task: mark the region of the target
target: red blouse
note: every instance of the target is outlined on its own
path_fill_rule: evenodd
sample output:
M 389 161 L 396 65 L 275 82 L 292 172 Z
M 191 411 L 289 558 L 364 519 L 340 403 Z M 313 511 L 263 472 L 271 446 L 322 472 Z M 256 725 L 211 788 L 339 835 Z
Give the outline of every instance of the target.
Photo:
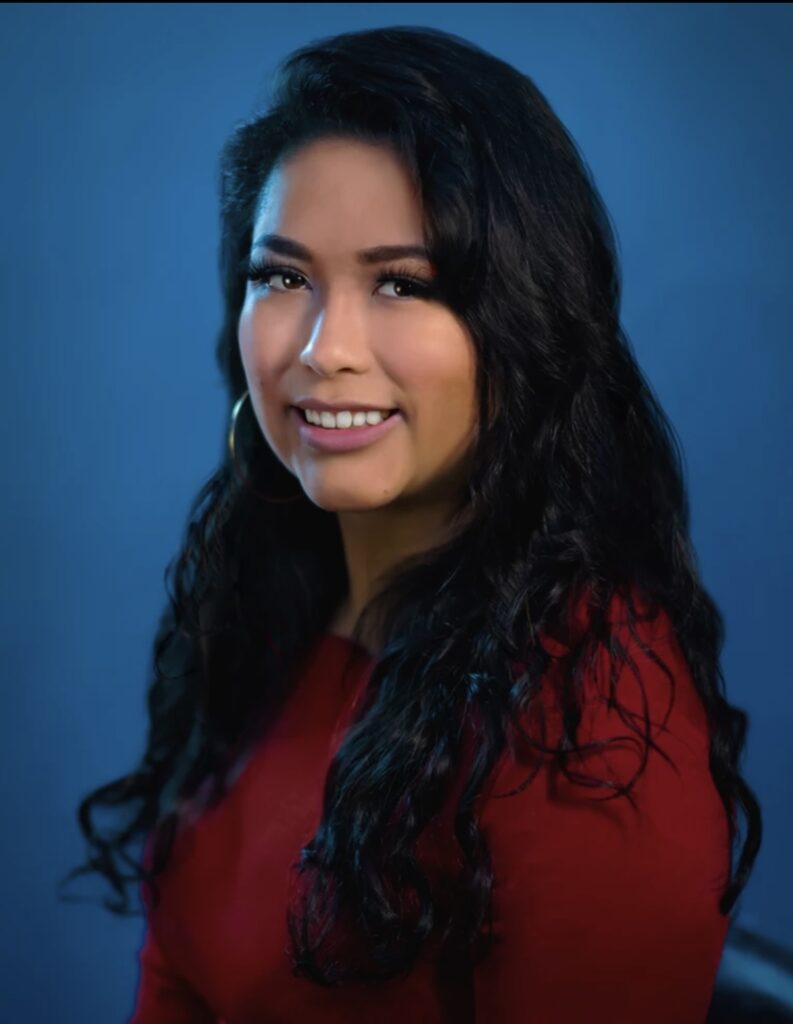
M 180 829 L 169 867 L 160 879 L 163 900 L 154 912 L 142 885 L 148 923 L 139 956 L 140 978 L 131 1024 L 321 1024 L 377 1021 L 381 1024 L 520 1021 L 529 1024 L 704 1024 L 729 923 L 716 906 L 730 867 L 727 818 L 708 768 L 708 734 L 705 712 L 665 612 L 651 624 L 639 624 L 639 634 L 670 667 L 675 683 L 674 698 L 666 675 L 617 624 L 617 632 L 642 675 L 655 739 L 674 764 L 649 748 L 647 765 L 632 790 L 636 808 L 624 796 L 602 803 L 606 791 L 573 784 L 547 762 L 522 793 L 496 798 L 524 780 L 531 765 L 520 745 L 504 754 L 481 798 L 479 816 L 492 854 L 494 871 L 493 917 L 497 943 L 455 997 L 440 981 L 431 961 L 419 960 L 407 977 L 375 985 L 327 988 L 291 974 L 285 913 L 292 884 L 289 868 L 319 825 L 323 780 L 374 662 L 367 652 L 333 633 L 322 634 L 302 668 L 279 719 L 254 750 L 219 804 Z M 626 739 L 600 753 L 569 761 L 569 767 L 595 777 L 629 780 L 638 768 L 644 744 L 605 701 L 605 655 L 587 684 L 579 742 L 621 735 Z M 628 664 L 619 674 L 617 699 L 643 722 L 642 692 Z M 562 726 L 549 710 L 547 744 L 556 744 Z M 354 671 L 343 685 L 342 671 L 349 656 Z M 666 733 L 658 730 L 672 702 Z

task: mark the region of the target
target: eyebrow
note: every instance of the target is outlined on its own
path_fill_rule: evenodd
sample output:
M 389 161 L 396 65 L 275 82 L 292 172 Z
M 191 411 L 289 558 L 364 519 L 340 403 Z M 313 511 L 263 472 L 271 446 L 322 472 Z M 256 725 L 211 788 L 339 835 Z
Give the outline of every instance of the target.
M 420 245 L 382 245 L 358 251 L 356 257 L 358 263 L 365 265 L 377 264 L 400 258 L 413 257 L 431 262 L 428 250 Z M 252 249 L 266 248 L 280 254 L 312 263 L 313 255 L 308 248 L 295 240 L 273 233 L 260 235 L 253 243 Z

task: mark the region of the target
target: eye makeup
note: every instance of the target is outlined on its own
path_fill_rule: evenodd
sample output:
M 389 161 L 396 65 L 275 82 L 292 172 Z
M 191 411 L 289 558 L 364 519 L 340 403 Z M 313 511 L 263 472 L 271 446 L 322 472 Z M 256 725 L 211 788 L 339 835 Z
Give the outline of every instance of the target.
M 247 257 L 243 262 L 242 270 L 246 279 L 255 285 L 262 285 L 269 286 L 270 278 L 277 275 L 287 276 L 305 281 L 306 277 L 295 268 L 280 264 L 265 257 L 254 259 Z M 376 279 L 376 285 L 388 282 L 393 282 L 407 285 L 419 297 L 429 296 L 432 292 L 432 283 L 428 280 L 411 273 L 410 268 L 398 265 L 390 268 L 383 268 L 379 273 Z

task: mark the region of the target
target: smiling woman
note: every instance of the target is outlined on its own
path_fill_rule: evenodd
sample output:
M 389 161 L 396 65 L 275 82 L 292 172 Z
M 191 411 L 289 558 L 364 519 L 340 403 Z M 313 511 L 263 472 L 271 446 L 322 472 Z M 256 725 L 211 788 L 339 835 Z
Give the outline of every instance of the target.
M 608 215 L 571 138 L 531 79 L 465 40 L 438 30 L 400 27 L 346 34 L 303 47 L 284 62 L 268 110 L 236 128 L 221 158 L 223 323 L 217 347 L 232 413 L 227 457 L 196 499 L 155 644 L 148 744 L 138 768 L 86 796 L 78 818 L 92 849 L 85 871 L 102 872 L 127 906 L 127 882 L 139 881 L 148 919 L 133 1023 L 394 1021 L 702 1024 L 733 909 L 761 845 L 761 808 L 739 771 L 747 715 L 727 702 L 721 680 L 722 615 L 698 578 L 680 462 L 671 427 L 641 373 L 619 322 L 619 270 Z M 91 815 L 108 806 L 120 815 L 116 831 L 98 833 Z M 747 837 L 733 872 L 738 809 L 747 814 Z
M 335 138 L 311 142 L 280 162 L 263 187 L 252 230 L 260 245 L 306 263 L 305 271 L 251 262 L 238 328 L 241 357 L 258 424 L 269 446 L 316 506 L 337 513 L 348 568 L 350 613 L 355 619 L 372 597 L 378 575 L 442 537 L 454 513 L 464 502 L 477 426 L 476 357 L 473 338 L 451 309 L 431 295 L 431 276 L 420 278 L 431 262 L 423 245 L 423 211 L 412 179 L 391 147 Z M 324 411 L 324 424 L 308 427 L 292 408 L 301 402 Z M 336 421 L 330 411 L 369 410 L 371 427 Z M 388 292 L 408 267 L 423 287 Z M 389 265 L 396 256 L 413 264 Z M 397 415 L 374 422 L 393 408 Z M 284 286 L 275 288 L 273 278 L 281 278 Z

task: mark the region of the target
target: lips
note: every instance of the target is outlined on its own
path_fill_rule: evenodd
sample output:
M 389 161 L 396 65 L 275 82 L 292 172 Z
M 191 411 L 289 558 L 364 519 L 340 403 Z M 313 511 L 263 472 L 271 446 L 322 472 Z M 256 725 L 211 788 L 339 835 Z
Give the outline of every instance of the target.
M 292 407 L 290 414 L 293 418 L 301 440 L 316 451 L 341 452 L 351 451 L 367 446 L 376 442 L 394 429 L 398 429 L 398 424 L 403 418 L 398 410 L 386 417 L 377 424 L 346 428 L 325 428 L 307 422 L 298 407 Z
M 335 415 L 343 411 L 349 411 L 354 414 L 358 412 L 382 411 L 387 410 L 389 414 L 402 411 L 397 407 L 391 407 L 372 405 L 366 406 L 353 403 L 346 406 L 340 406 L 331 408 L 323 405 L 293 405 L 289 407 L 303 412 L 310 411 L 319 413 L 326 412 L 330 412 Z

